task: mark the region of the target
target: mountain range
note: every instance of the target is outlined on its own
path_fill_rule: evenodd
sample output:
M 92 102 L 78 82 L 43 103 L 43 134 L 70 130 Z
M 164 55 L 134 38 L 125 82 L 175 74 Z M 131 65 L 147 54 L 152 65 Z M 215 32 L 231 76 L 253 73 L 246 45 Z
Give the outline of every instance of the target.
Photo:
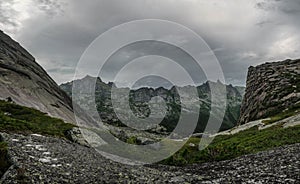
M 149 104 L 152 98 L 159 96 L 167 103 L 167 111 L 165 117 L 159 125 L 167 132 L 171 132 L 176 126 L 180 116 L 181 110 L 187 111 L 190 114 L 197 114 L 195 106 L 200 105 L 199 120 L 195 132 L 203 132 L 208 120 L 211 106 L 210 85 L 225 85 L 218 82 L 207 82 L 196 87 L 200 99 L 193 99 L 189 93 L 188 89 L 192 86 L 177 87 L 173 86 L 171 89 L 167 89 L 160 87 L 155 89 L 147 87 L 132 90 L 128 88 L 116 88 L 115 91 L 129 91 L 129 100 L 131 109 L 136 116 L 141 117 L 148 117 L 150 113 Z M 121 126 L 125 126 L 119 119 L 114 110 L 111 100 L 111 90 L 115 83 L 105 83 L 98 77 L 87 76 L 83 78 L 75 81 L 79 89 L 84 89 L 78 92 L 80 95 L 81 101 L 84 103 L 92 99 L 84 94 L 85 89 L 90 88 L 96 81 L 95 90 L 95 99 L 98 111 L 102 121 L 107 124 Z M 213 114 L 214 121 L 219 121 L 220 119 L 223 123 L 220 130 L 225 130 L 236 126 L 239 116 L 240 108 L 242 100 L 242 96 L 245 88 L 241 87 L 235 87 L 231 85 L 226 85 L 227 97 L 227 105 L 224 119 L 216 114 Z M 123 114 L 123 117 L 129 118 L 126 107 L 124 103 L 124 100 L 119 98 L 119 102 L 115 102 L 120 110 L 120 114 Z M 72 81 L 61 85 L 60 88 L 65 91 L 68 95 L 72 96 L 72 87 L 74 82 Z M 189 106 L 181 107 L 180 99 L 184 99 L 190 102 Z M 163 110 L 161 110 L 153 114 L 154 119 L 159 119 Z M 179 95 L 177 90 L 179 87 L 183 94 Z M 156 107 L 162 109 L 164 107 Z M 217 105 L 216 108 L 220 108 Z

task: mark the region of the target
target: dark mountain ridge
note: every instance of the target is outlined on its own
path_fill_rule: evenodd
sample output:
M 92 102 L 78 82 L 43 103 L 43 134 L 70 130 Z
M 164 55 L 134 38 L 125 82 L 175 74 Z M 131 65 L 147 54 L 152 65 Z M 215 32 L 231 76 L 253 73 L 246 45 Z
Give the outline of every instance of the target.
M 171 131 L 175 128 L 179 118 L 181 110 L 179 93 L 178 95 L 176 88 L 180 88 L 184 91 L 192 86 L 177 87 L 173 86 L 172 88 L 168 89 L 161 87 L 158 88 L 144 87 L 137 89 L 121 88 L 117 88 L 117 90 L 130 90 L 130 95 L 129 100 L 131 103 L 131 109 L 137 116 L 146 117 L 151 112 L 147 104 L 153 97 L 159 96 L 164 99 L 168 106 L 168 112 L 161 124 L 169 131 Z M 114 112 L 111 102 L 111 89 L 114 84 L 113 82 L 107 83 L 103 82 L 99 77 L 86 76 L 86 77 L 74 81 L 79 84 L 81 89 L 87 89 L 94 82 L 96 82 L 95 88 L 96 102 L 101 119 L 106 123 L 114 125 L 122 126 L 122 124 L 119 120 Z M 211 82 L 209 81 L 197 87 L 196 86 L 200 100 L 194 99 L 187 99 L 192 102 L 191 107 L 186 107 L 182 108 L 194 113 L 192 107 L 200 103 L 201 107 L 199 121 L 196 132 L 202 132 L 209 117 L 210 105 L 211 105 L 210 88 L 209 86 L 214 84 L 225 85 L 218 82 Z M 240 105 L 242 100 L 242 96 L 241 92 L 244 92 L 240 86 L 239 90 L 231 85 L 226 85 L 227 97 L 227 107 L 221 130 L 223 130 L 234 127 L 236 125 L 239 114 Z M 65 91 L 68 95 L 72 96 L 72 91 L 73 81 L 60 85 L 60 88 Z M 218 117 L 218 115 L 214 115 L 215 121 L 223 117 Z M 89 100 L 81 94 L 84 102 Z M 184 94 L 185 98 L 189 98 L 189 94 Z M 121 103 L 119 107 L 123 107 Z

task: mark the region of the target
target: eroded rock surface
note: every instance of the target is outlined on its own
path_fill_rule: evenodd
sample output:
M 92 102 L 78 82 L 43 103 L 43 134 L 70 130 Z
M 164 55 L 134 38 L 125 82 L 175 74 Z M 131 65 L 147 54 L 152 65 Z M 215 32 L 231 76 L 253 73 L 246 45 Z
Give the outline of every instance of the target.
M 72 104 L 71 100 L 65 92 L 61 90 L 41 66 L 35 61 L 34 57 L 21 46 L 0 30 L 0 99 L 9 99 L 20 105 L 34 108 L 43 112 L 47 113 L 51 116 L 63 119 L 67 122 L 75 123 L 72 110 Z
M 239 124 L 244 124 L 256 120 L 266 118 L 281 112 L 285 110 L 289 110 L 300 106 L 300 60 L 286 60 L 284 61 L 271 63 L 267 63 L 254 67 L 250 67 L 248 73 L 246 89 L 245 95 L 242 104 L 241 110 L 241 114 L 239 120 Z

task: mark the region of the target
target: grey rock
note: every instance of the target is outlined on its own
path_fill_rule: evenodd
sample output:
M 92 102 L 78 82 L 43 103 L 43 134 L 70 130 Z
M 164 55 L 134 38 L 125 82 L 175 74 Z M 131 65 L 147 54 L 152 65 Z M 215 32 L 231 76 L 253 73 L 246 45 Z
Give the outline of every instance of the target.
M 66 135 L 69 139 L 75 143 L 77 143 L 84 146 L 90 147 L 90 146 L 86 140 L 85 139 L 80 130 L 80 128 L 76 127 L 72 128 L 72 129 L 67 131 L 66 134 Z
M 9 153 L 15 161 L 14 165 L 2 180 L 2 184 L 15 183 L 180 183 L 184 182 L 191 183 L 201 183 L 203 177 L 197 174 L 193 175 L 188 175 L 179 168 L 176 174 L 169 171 L 161 171 L 157 169 L 146 166 L 134 166 L 121 164 L 107 159 L 92 148 L 79 145 L 63 139 L 41 136 L 26 136 L 15 134 L 8 134 L 2 133 L 3 136 L 6 142 L 8 142 L 10 148 Z M 37 149 L 37 145 L 38 145 L 44 149 Z M 21 140 L 16 142 L 16 139 Z
M 268 151 L 264 151 L 256 154 L 245 155 L 235 159 L 218 162 L 205 163 L 201 164 L 195 164 L 181 168 L 181 171 L 188 173 L 199 175 L 203 176 L 201 183 L 250 183 L 254 184 L 259 183 L 279 183 L 286 184 L 284 183 L 294 184 L 299 183 L 300 179 L 300 174 L 299 176 L 300 168 L 300 144 L 289 145 L 277 148 Z M 157 166 L 154 165 L 153 167 L 163 171 L 177 172 L 178 168 L 177 167 Z
M 190 165 L 184 167 L 166 166 L 155 164 L 156 165 L 135 166 L 122 164 L 109 160 L 105 158 L 92 148 L 79 145 L 63 139 L 41 136 L 32 135 L 28 136 L 2 133 L 3 138 L 8 144 L 10 148 L 9 153 L 14 162 L 11 168 L 1 180 L 2 184 L 13 183 L 114 183 L 211 183 L 299 183 L 300 179 L 300 161 L 300 144 L 289 145 L 262 152 L 255 154 L 246 155 L 235 159 L 225 161 Z
M 49 114 L 51 116 L 60 118 L 71 123 L 75 122 L 74 119 L 72 109 L 72 103 L 70 97 L 62 90 L 58 86 L 45 71 L 25 49 L 7 35 L 0 31 L 0 99 L 9 99 L 14 102 L 21 105 L 34 108 Z
M 266 63 L 255 67 L 250 67 L 248 73 L 246 90 L 244 98 L 242 104 L 241 109 L 241 113 L 238 124 L 244 124 L 256 120 L 266 118 L 281 112 L 287 109 L 291 109 L 297 106 L 297 104 L 300 100 L 300 82 L 300 76 L 298 72 L 296 72 L 300 70 L 300 60 L 287 60 L 279 62 L 270 63 Z

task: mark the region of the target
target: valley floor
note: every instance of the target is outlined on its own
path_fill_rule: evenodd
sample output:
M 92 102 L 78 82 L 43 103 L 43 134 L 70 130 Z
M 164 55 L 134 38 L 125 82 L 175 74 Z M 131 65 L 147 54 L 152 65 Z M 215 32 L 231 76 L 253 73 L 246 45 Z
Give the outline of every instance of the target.
M 277 148 L 272 150 L 244 156 L 231 160 L 213 163 L 197 164 L 184 167 L 176 167 L 156 165 L 150 166 L 135 166 L 123 165 L 106 159 L 99 154 L 93 149 L 82 146 L 63 139 L 35 135 L 25 136 L 17 134 L 8 134 L 2 133 L 2 135 L 9 146 L 9 153 L 14 163 L 2 178 L 0 183 L 71 183 L 130 183 L 164 183 L 266 183 L 295 183 L 300 182 L 300 144 L 296 144 Z

